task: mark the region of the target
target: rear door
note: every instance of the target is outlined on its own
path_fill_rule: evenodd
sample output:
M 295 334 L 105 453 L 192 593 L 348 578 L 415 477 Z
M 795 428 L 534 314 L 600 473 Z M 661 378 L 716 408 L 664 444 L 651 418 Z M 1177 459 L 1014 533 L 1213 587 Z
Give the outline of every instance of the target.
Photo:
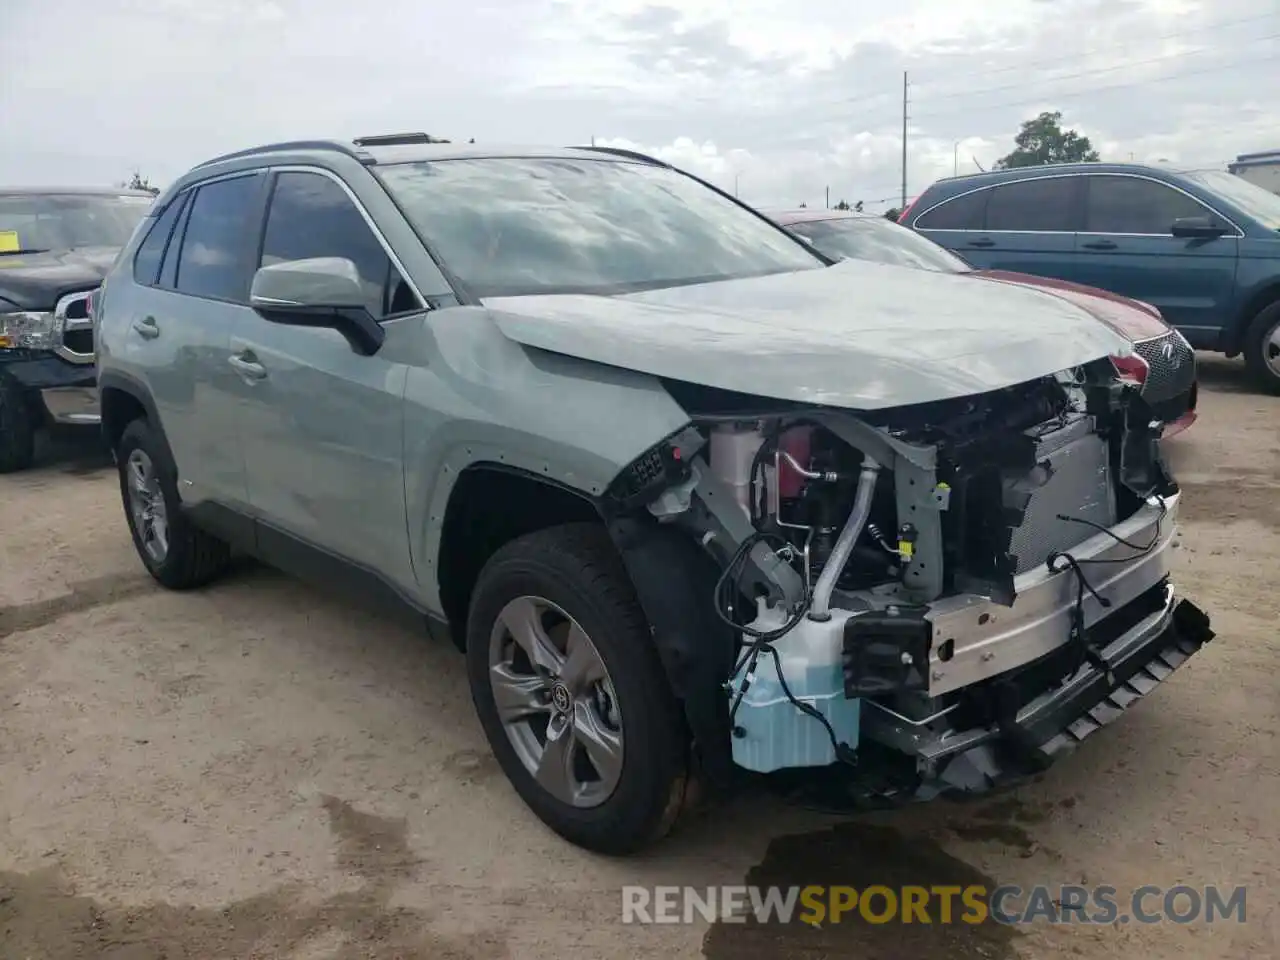
M 188 503 L 211 500 L 237 506 L 246 503 L 245 472 L 237 434 L 233 382 L 226 361 L 232 327 L 246 313 L 255 224 L 259 222 L 265 174 L 254 170 L 199 184 L 174 200 L 140 247 L 135 262 L 135 288 L 122 367 L 145 381 L 154 399 L 165 435 L 177 463 L 181 496 Z
M 916 223 L 916 230 L 954 251 L 978 269 L 1007 270 L 1061 278 L 1068 274 L 1081 214 L 1080 182 L 1074 175 L 1032 177 L 998 184 L 955 198 L 925 213 Z
M 991 195 L 991 188 L 983 188 L 958 195 L 928 208 L 911 223 L 911 228 L 947 249 L 957 253 L 976 266 L 984 266 L 979 255 L 981 248 L 969 248 L 968 241 L 981 232 L 985 225 L 986 207 Z
M 958 252 L 976 266 L 988 269 L 1014 271 L 1050 277 L 1066 277 L 1070 270 L 1080 212 L 1079 178 L 1072 176 L 1049 176 L 1002 183 L 990 188 L 990 196 L 986 204 L 984 230 L 968 235 L 964 246 Z
M 1092 174 L 1085 177 L 1085 221 L 1077 242 L 1073 280 L 1154 304 L 1170 324 L 1178 328 L 1194 345 L 1213 347 L 1223 326 L 1233 313 L 1238 241 L 1236 228 L 1193 196 L 1171 185 L 1145 177 L 1126 174 Z M 1228 234 L 1217 238 L 1178 238 L 1170 233 L 1174 219 L 1199 216 L 1227 226 Z

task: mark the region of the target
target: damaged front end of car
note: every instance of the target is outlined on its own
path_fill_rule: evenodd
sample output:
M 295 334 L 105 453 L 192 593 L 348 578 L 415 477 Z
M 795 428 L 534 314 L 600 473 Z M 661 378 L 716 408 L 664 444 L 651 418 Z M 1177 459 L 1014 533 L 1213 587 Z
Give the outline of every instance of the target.
M 667 390 L 690 416 L 690 425 L 649 451 L 619 476 L 604 498 L 608 523 L 647 614 L 673 690 L 683 703 L 704 781 L 727 788 L 741 769 L 761 773 L 839 803 L 897 802 L 950 792 L 977 793 L 1038 771 L 1145 695 L 1214 636 L 1204 613 L 1175 593 L 1168 568 L 1181 494 L 1159 454 L 1160 424 L 1137 391 L 1104 360 L 988 393 L 857 414 L 667 381 Z

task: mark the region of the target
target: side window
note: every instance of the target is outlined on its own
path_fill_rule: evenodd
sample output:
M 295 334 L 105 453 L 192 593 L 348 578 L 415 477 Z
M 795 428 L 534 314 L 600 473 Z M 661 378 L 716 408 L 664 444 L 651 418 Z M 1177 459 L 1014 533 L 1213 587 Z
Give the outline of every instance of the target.
M 1136 177 L 1095 175 L 1088 178 L 1085 232 L 1097 233 L 1170 235 L 1173 222 L 1177 218 L 1212 215 L 1211 211 L 1189 196 L 1164 184 Z
M 190 214 L 192 193 L 188 191 L 184 197 L 175 229 L 168 243 L 161 267 L 158 284 L 161 288 L 175 289 L 178 259 Z
M 1076 203 L 1078 178 L 1058 176 L 1037 178 L 1002 184 L 995 187 L 987 208 L 986 230 L 996 231 L 1073 232 L 1076 228 Z
M 198 188 L 191 203 L 178 260 L 175 287 L 180 292 L 197 296 L 241 302 L 247 301 L 248 279 L 246 245 L 250 235 L 247 228 L 255 217 L 261 180 L 257 174 L 211 182 Z
M 133 272 L 135 282 L 149 286 L 157 284 L 163 257 L 175 224 L 186 203 L 187 194 L 183 193 L 176 197 L 154 222 L 135 254 Z
M 378 319 L 397 313 L 419 309 L 421 305 L 395 268 L 385 250 L 348 194 L 333 180 L 323 174 L 291 171 L 278 174 L 271 200 L 264 234 L 260 267 L 290 260 L 320 257 L 343 257 L 353 262 L 366 291 L 367 307 L 371 315 Z
M 914 226 L 919 229 L 958 230 L 982 230 L 985 217 L 987 204 L 992 190 L 984 189 L 956 197 L 928 211 L 915 222 Z

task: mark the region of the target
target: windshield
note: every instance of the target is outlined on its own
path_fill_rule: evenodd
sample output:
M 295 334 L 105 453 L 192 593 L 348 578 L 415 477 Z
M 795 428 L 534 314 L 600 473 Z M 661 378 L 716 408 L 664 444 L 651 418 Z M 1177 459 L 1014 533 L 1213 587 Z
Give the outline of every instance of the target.
M 1197 183 L 1225 199 L 1246 214 L 1272 230 L 1280 230 L 1280 196 L 1254 184 L 1237 175 L 1220 171 L 1204 171 L 1184 174 L 1187 179 Z
M 374 168 L 416 229 L 458 279 L 477 297 L 573 293 L 610 294 L 824 267 L 824 262 L 797 240 L 695 180 L 671 169 L 633 162 L 552 158 L 486 158 L 407 163 Z
M 77 247 L 122 247 L 129 241 L 133 231 L 152 205 L 152 198 L 122 195 L 28 194 L 0 195 L 0 254 L 22 250 L 62 250 Z
M 971 269 L 969 264 L 932 241 L 911 230 L 881 218 L 846 218 L 797 222 L 787 225 L 788 229 L 810 238 L 821 252 L 831 257 L 845 256 L 855 259 L 947 272 L 965 272 Z

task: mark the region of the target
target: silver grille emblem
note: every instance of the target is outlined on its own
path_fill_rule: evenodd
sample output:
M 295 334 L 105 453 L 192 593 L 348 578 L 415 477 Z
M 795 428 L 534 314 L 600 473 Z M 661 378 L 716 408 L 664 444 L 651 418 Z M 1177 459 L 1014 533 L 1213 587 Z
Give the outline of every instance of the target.
M 1176 354 L 1174 344 L 1170 341 L 1166 340 L 1162 345 L 1160 349 L 1161 355 L 1165 360 L 1169 362 L 1174 369 L 1178 368 L 1181 364 L 1182 358 Z

